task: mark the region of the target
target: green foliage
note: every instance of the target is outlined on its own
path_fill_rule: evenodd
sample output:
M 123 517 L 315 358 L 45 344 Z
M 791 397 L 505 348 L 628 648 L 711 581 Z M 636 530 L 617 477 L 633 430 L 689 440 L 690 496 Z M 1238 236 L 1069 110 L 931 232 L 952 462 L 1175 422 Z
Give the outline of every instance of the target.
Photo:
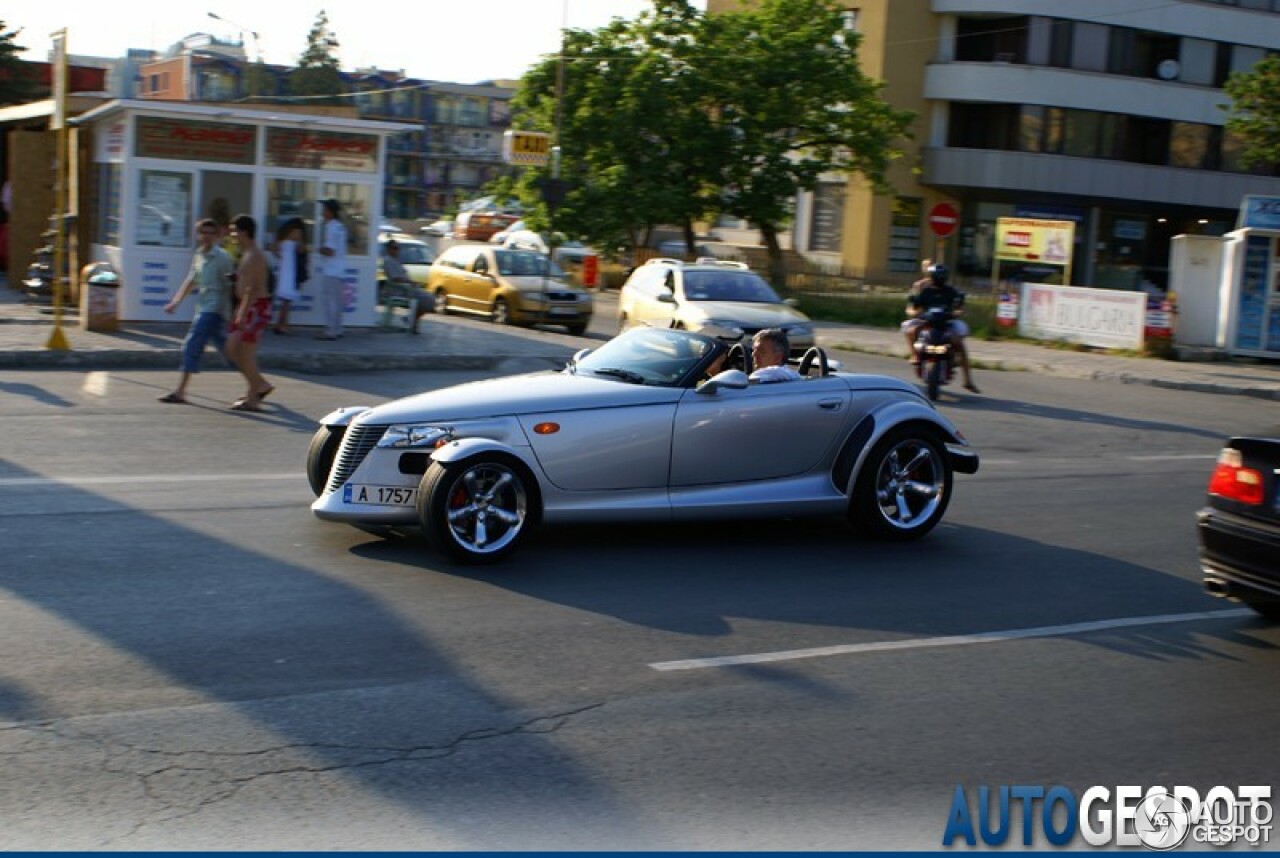
M 864 293 L 837 297 L 802 294 L 796 294 L 802 311 L 814 318 L 875 327 L 897 328 L 905 318 L 906 293 Z M 996 322 L 997 301 L 991 296 L 967 296 L 963 317 L 971 329 L 971 336 L 981 339 L 1001 338 L 1004 330 Z
M 526 75 L 512 105 L 521 128 L 559 133 L 568 197 L 554 213 L 555 228 L 605 246 L 644 246 L 653 227 L 663 224 L 685 226 L 721 213 L 745 218 L 763 230 L 772 255 L 781 266 L 777 235 L 790 217 L 790 202 L 798 191 L 815 187 L 821 175 L 835 172 L 861 173 L 880 188 L 897 139 L 905 134 L 911 115 L 891 109 L 880 97 L 880 86 L 863 75 L 857 62 L 857 35 L 843 30 L 842 6 L 832 0 L 763 0 L 746 11 L 707 16 L 685 0 L 654 0 L 653 8 L 631 21 L 617 19 L 599 30 L 565 32 L 563 58 L 547 57 Z M 525 170 L 513 183 L 525 205 L 541 209 L 539 188 L 550 170 Z
M 1232 101 L 1226 126 L 1227 130 L 1241 138 L 1245 147 L 1241 159 L 1244 166 L 1280 163 L 1280 56 L 1272 54 L 1256 64 L 1250 72 L 1232 74 L 1225 85 L 1225 91 Z
M 291 94 L 302 96 L 335 96 L 343 91 L 343 86 L 337 53 L 339 43 L 330 29 L 327 14 L 321 9 L 307 37 L 307 44 L 297 66 L 290 74 L 288 83 Z
M 275 95 L 275 83 L 264 64 L 260 60 L 245 67 L 243 78 L 244 95 L 249 98 Z
M 14 42 L 20 31 L 8 30 L 5 22 L 0 20 L 0 104 L 14 104 L 28 101 L 38 96 L 38 87 L 31 67 L 17 56 L 28 49 Z

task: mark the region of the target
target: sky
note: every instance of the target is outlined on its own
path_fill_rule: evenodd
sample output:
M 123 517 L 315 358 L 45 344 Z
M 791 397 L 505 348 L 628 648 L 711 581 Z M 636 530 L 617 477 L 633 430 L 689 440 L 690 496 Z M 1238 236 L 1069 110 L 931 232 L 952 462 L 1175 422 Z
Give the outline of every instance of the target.
M 250 58 L 255 57 L 255 39 L 266 62 L 293 65 L 306 47 L 306 36 L 321 9 L 328 13 L 330 28 L 339 42 L 338 57 L 343 70 L 368 67 L 404 72 L 410 77 L 462 83 L 518 78 L 543 55 L 557 52 L 560 28 L 596 29 L 615 17 L 632 18 L 650 7 L 649 0 L 405 0 L 393 3 L 368 0 L 265 0 L 177 0 L 153 4 L 99 0 L 23 0 L 0 11 L 5 32 L 22 29 L 14 42 L 28 49 L 19 56 L 27 60 L 46 60 L 51 46 L 50 33 L 66 28 L 70 54 L 121 57 L 130 48 L 164 50 L 191 33 L 208 33 L 224 39 L 243 40 Z M 694 5 L 705 9 L 705 0 Z

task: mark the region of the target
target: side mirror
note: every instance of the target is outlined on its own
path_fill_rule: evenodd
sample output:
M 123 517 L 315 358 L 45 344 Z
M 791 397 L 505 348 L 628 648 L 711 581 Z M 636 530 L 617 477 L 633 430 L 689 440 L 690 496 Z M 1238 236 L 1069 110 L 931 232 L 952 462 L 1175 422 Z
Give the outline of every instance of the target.
M 677 301 L 673 293 L 668 291 L 660 293 L 657 297 L 657 299 L 660 303 L 676 305 Z
M 697 394 L 708 395 L 714 394 L 723 389 L 739 390 L 748 388 L 750 384 L 749 377 L 740 369 L 729 369 L 721 372 L 697 388 Z
M 591 353 L 592 349 L 590 348 L 583 348 L 576 352 L 570 360 L 568 365 L 574 366 Z

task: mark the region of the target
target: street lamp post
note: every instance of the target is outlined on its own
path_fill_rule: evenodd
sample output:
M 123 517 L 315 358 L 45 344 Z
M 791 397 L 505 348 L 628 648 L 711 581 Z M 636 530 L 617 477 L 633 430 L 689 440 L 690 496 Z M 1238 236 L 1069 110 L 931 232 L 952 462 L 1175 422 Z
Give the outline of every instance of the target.
M 246 33 L 254 38 L 254 47 L 257 62 L 261 63 L 263 59 L 260 37 L 256 31 L 251 30 L 239 23 L 211 11 L 207 12 L 208 17 L 230 25 L 236 29 L 240 35 L 242 45 Z

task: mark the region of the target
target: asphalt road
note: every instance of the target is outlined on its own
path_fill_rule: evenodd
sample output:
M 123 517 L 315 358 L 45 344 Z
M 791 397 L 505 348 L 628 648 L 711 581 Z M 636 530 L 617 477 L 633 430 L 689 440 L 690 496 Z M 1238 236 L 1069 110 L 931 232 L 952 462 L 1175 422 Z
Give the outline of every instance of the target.
M 337 405 L 368 403 L 469 378 L 459 373 L 273 377 L 279 387 L 268 415 L 227 412 L 239 388 L 227 372 L 197 377 L 191 407 L 159 405 L 172 373 L 13 372 L 0 381 L 0 759 L 0 849 L 938 849 L 955 786 L 1017 784 L 1112 785 L 1276 785 L 1280 748 L 1270 737 L 1280 697 L 1280 630 L 1200 591 L 1192 521 L 1222 437 L 1277 426 L 1271 402 L 1004 373 L 983 374 L 984 396 L 951 395 L 943 405 L 985 457 L 980 474 L 961 478 L 944 525 L 920 544 L 887 546 L 857 538 L 839 521 L 681 527 L 580 527 L 544 530 L 507 565 L 477 570 L 452 566 L 410 538 L 384 538 L 312 519 L 301 465 L 315 419 Z M 901 374 L 898 361 L 847 354 L 849 367 Z M 795 657 L 819 646 L 837 649 L 819 657 Z

